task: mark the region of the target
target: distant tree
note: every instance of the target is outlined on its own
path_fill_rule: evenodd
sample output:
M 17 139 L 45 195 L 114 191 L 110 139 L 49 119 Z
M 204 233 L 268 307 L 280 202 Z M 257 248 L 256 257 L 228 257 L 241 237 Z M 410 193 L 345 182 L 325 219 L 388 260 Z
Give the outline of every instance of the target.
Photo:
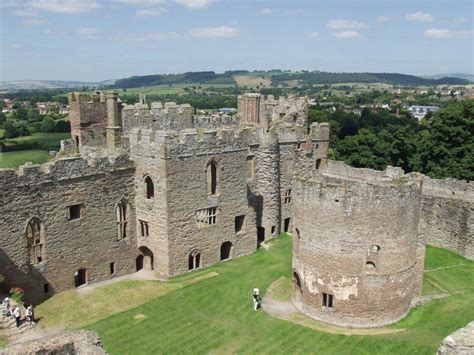
M 57 132 L 70 132 L 70 122 L 66 120 L 56 120 L 55 123 L 54 131 Z
M 56 124 L 54 120 L 50 117 L 45 117 L 41 123 L 40 130 L 42 132 L 55 132 L 55 128 Z
M 20 107 L 13 113 L 12 117 L 16 120 L 27 120 L 28 118 L 28 113 L 27 109 L 23 108 L 24 107 Z
M 8 138 L 15 138 L 21 136 L 25 136 L 30 134 L 26 122 L 22 121 L 8 120 L 4 123 L 5 137 Z

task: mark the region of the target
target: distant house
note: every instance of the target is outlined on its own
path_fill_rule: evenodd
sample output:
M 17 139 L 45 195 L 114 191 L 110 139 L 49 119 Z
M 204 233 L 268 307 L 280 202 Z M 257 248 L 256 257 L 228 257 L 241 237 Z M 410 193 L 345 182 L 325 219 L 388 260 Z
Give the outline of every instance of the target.
M 438 106 L 429 106 L 413 105 L 408 108 L 408 110 L 411 115 L 419 120 L 423 119 L 428 113 L 429 112 L 436 112 L 440 109 L 439 108 Z
M 238 110 L 235 108 L 220 108 L 219 111 L 220 114 L 231 114 L 236 112 Z

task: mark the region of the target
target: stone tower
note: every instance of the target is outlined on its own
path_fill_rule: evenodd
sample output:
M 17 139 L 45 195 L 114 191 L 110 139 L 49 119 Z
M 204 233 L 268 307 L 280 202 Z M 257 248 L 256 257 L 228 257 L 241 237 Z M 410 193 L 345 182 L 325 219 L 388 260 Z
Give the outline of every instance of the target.
M 421 289 L 424 247 L 417 239 L 421 196 L 421 178 L 415 174 L 403 175 L 401 169 L 388 168 L 384 173 L 365 169 L 355 169 L 341 164 L 341 169 L 323 173 L 314 179 L 299 179 L 295 182 L 293 267 L 294 303 L 302 312 L 313 318 L 340 326 L 359 327 L 375 327 L 395 322 L 407 313 L 414 296 L 419 295 Z

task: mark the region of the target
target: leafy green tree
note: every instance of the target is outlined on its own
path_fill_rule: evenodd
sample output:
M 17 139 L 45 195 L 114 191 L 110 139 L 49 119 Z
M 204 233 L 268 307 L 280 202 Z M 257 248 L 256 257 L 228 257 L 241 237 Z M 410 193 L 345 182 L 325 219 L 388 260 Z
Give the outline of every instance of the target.
M 70 132 L 70 122 L 66 120 L 59 120 L 55 121 L 55 126 L 54 131 L 57 132 Z
M 15 138 L 21 136 L 25 136 L 30 134 L 26 122 L 23 121 L 7 120 L 4 125 L 5 133 L 5 137 L 8 138 Z
M 45 117 L 41 123 L 40 130 L 42 132 L 54 132 L 55 130 L 56 123 L 55 122 L 51 117 Z
M 5 113 L 1 112 L 0 113 L 0 127 L 4 124 L 6 120 L 6 116 Z
M 27 109 L 23 108 L 24 107 L 20 107 L 13 113 L 12 117 L 16 120 L 25 120 L 25 122 L 28 118 L 28 113 Z
M 418 152 L 425 148 L 425 154 L 422 155 L 424 172 L 433 177 L 440 178 L 451 177 L 461 179 L 474 180 L 474 100 L 466 100 L 461 102 L 453 103 L 442 109 L 433 115 L 432 119 L 428 122 L 427 129 L 429 133 L 418 139 Z

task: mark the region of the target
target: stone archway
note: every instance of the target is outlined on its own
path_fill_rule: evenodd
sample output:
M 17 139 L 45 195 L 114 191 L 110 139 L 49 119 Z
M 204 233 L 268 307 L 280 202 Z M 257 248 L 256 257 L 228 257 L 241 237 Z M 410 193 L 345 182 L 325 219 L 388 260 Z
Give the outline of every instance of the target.
M 230 258 L 231 256 L 232 244 L 230 241 L 226 241 L 221 245 L 220 252 L 220 260 L 226 260 Z
M 152 251 L 148 248 L 144 246 L 142 246 L 138 248 L 140 254 L 136 257 L 136 271 L 144 270 L 148 271 L 152 271 L 154 268 L 154 257 Z

